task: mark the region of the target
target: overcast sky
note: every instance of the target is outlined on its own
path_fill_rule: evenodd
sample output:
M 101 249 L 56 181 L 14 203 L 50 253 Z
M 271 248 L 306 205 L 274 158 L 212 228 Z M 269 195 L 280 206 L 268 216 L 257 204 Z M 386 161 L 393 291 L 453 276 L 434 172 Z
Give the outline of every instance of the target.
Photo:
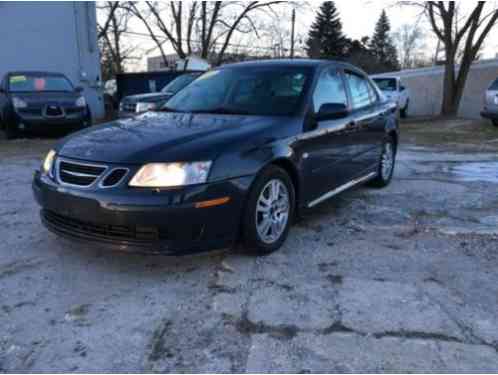
M 436 41 L 429 29 L 429 25 L 424 17 L 419 17 L 420 10 L 415 7 L 407 6 L 398 6 L 396 1 L 372 1 L 350 0 L 335 1 L 340 14 L 343 25 L 343 30 L 346 35 L 351 38 L 358 39 L 364 36 L 372 36 L 374 28 L 382 10 L 385 9 L 388 15 L 391 25 L 392 31 L 395 31 L 404 24 L 412 24 L 419 22 L 427 31 L 426 55 L 431 57 L 434 53 Z M 316 10 L 320 5 L 321 1 L 308 1 L 309 7 L 302 9 L 300 8 L 297 15 L 296 30 L 298 34 L 306 35 L 309 28 L 315 17 Z M 482 55 L 483 58 L 495 58 L 498 52 L 498 32 L 491 32 Z M 154 43 L 150 42 L 146 38 L 133 36 L 130 40 L 136 43 L 139 43 L 143 50 L 148 50 L 154 47 Z M 461 8 L 469 8 L 473 7 L 475 2 L 470 0 L 459 1 Z M 139 23 L 134 23 L 133 26 L 134 31 L 146 33 L 147 32 L 143 25 Z M 144 56 L 140 63 L 136 66 L 134 70 L 146 69 L 146 57 Z M 166 46 L 166 53 L 174 53 L 170 46 Z M 290 8 L 285 8 L 284 13 L 289 12 L 289 25 L 290 23 Z M 157 52 L 153 52 L 148 56 L 157 55 Z

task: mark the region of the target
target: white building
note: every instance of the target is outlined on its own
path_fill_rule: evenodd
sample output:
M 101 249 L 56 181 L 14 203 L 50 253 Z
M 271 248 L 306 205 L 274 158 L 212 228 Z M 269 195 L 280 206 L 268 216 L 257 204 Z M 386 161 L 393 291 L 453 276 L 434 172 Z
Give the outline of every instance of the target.
M 206 60 L 194 55 L 187 56 L 185 59 L 181 59 L 175 54 L 165 55 L 166 61 L 160 56 L 151 57 L 147 59 L 147 70 L 150 72 L 165 70 L 195 70 L 204 71 L 210 69 L 210 64 Z
M 76 86 L 84 87 L 84 93 L 94 118 L 102 118 L 104 114 L 104 107 L 101 86 L 101 77 L 99 51 L 97 44 L 96 11 L 95 2 L 0 2 L 0 77 L 9 71 L 29 70 L 59 72 L 64 73 L 72 82 Z
M 170 54 L 166 56 L 167 63 L 166 64 L 162 56 L 155 56 L 147 58 L 147 71 L 152 72 L 164 70 L 175 70 L 176 63 L 179 59 L 178 54 Z

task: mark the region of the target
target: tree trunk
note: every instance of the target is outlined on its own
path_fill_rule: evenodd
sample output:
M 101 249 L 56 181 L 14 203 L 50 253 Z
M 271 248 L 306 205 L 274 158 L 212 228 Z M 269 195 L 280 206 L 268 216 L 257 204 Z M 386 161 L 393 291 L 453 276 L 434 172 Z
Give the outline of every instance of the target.
M 445 66 L 444 87 L 444 93 L 441 114 L 444 116 L 456 116 L 458 113 L 459 107 L 463 94 L 465 88 L 465 84 L 473 62 L 475 57 L 469 50 L 464 56 L 459 67 L 457 75 L 455 72 L 455 64 L 447 61 Z
M 447 60 L 445 66 L 444 78 L 443 87 L 443 96 L 441 112 L 442 116 L 453 116 L 457 114 L 458 108 L 458 103 L 455 103 L 455 95 L 454 97 L 455 89 L 455 66 L 452 60 Z

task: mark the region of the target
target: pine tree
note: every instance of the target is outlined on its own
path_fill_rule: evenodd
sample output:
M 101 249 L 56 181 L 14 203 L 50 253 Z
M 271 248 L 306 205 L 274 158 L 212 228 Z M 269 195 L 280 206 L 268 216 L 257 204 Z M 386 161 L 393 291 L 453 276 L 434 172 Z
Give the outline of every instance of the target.
M 381 15 L 376 25 L 374 34 L 369 43 L 369 48 L 372 54 L 376 59 L 380 67 L 380 70 L 384 72 L 398 70 L 399 68 L 399 63 L 395 46 L 390 35 L 390 29 L 391 29 L 389 20 L 385 11 L 382 11 Z
M 306 49 L 309 57 L 313 58 L 332 59 L 342 59 L 345 54 L 346 39 L 343 34 L 342 29 L 342 25 L 338 11 L 333 1 L 327 1 L 322 3 L 314 21 L 308 34 L 308 38 L 306 42 Z

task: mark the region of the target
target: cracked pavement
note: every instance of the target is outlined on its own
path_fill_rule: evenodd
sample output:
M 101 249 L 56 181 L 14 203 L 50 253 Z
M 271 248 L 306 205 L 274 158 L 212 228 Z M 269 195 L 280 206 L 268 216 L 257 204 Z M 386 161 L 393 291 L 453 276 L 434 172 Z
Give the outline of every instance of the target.
M 460 121 L 439 123 L 402 123 L 402 142 L 394 181 L 387 189 L 377 190 L 364 187 L 344 194 L 316 208 L 295 224 L 282 250 L 265 258 L 249 257 L 240 249 L 183 257 L 161 257 L 111 252 L 98 246 L 72 243 L 58 238 L 42 228 L 30 186 L 32 172 L 54 140 L 31 139 L 0 143 L 0 171 L 3 183 L 0 192 L 0 372 L 365 372 L 498 372 L 498 196 L 497 147 L 498 131 L 487 124 Z M 448 142 L 454 131 L 456 140 Z

